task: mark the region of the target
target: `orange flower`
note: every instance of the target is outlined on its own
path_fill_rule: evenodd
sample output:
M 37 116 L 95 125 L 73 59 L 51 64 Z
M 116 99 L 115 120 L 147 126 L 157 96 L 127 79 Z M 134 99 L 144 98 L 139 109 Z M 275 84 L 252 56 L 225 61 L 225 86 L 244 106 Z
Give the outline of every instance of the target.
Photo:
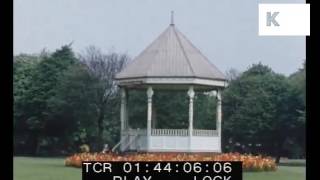
M 243 164 L 243 171 L 276 171 L 276 166 L 275 161 L 270 157 L 255 156 L 248 154 L 233 153 L 215 154 L 197 154 L 175 153 L 140 153 L 120 155 L 116 153 L 79 153 L 66 158 L 65 162 L 65 166 L 81 167 L 83 161 L 241 161 Z

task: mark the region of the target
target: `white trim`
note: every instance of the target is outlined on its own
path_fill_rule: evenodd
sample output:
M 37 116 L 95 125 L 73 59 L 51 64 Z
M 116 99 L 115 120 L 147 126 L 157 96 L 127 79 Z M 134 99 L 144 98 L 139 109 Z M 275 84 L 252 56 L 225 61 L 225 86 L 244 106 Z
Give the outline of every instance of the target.
M 179 85 L 184 84 L 189 84 L 202 85 L 220 87 L 227 87 L 228 85 L 227 81 L 221 80 L 204 79 L 198 78 L 134 78 L 132 79 L 124 79 L 116 80 L 119 86 L 123 85 L 121 86 L 140 84 L 175 84 Z

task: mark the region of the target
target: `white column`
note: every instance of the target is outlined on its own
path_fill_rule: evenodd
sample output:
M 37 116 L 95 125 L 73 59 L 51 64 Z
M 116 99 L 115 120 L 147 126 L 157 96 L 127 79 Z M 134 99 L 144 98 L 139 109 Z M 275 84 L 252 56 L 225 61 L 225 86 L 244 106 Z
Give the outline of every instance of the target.
M 125 97 L 126 95 L 125 100 L 125 121 L 124 119 L 125 123 L 124 128 L 126 131 L 129 127 L 129 123 L 128 110 L 128 100 L 129 94 L 128 93 L 128 89 L 126 89 L 125 92 Z
M 152 87 L 150 85 L 147 90 L 147 100 L 148 104 L 147 115 L 147 147 L 148 151 L 150 149 L 151 141 L 151 126 L 152 110 L 152 97 L 154 92 L 153 91 Z
M 217 90 L 216 97 L 217 97 L 216 114 L 216 128 L 218 132 L 219 144 L 219 152 L 221 152 L 222 151 L 221 146 L 221 131 L 222 115 L 222 103 L 221 90 Z
M 189 149 L 191 152 L 191 143 L 192 143 L 191 141 L 193 129 L 193 102 L 195 93 L 194 90 L 193 86 L 190 86 L 188 91 L 189 101 Z
M 121 137 L 121 141 L 123 141 L 123 138 L 125 138 L 123 133 L 125 129 L 125 125 L 126 121 L 125 123 L 126 115 L 126 90 L 123 88 L 121 88 L 121 106 L 120 115 L 121 127 L 120 131 L 121 131 L 120 133 Z M 125 150 L 122 148 L 124 148 L 124 144 L 122 143 L 120 149 L 121 151 Z

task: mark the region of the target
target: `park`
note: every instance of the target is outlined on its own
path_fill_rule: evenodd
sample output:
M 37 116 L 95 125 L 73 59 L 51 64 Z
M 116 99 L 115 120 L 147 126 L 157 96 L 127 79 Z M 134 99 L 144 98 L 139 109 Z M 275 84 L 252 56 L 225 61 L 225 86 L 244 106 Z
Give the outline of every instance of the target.
M 224 73 L 203 54 L 177 27 L 172 12 L 169 26 L 133 60 L 128 54 L 113 51 L 106 53 L 96 46 L 89 46 L 79 54 L 74 51 L 72 42 L 52 52 L 44 50 L 37 54 L 15 54 L 13 63 L 14 125 L 14 180 L 46 180 L 53 179 L 58 180 L 81 179 L 81 166 L 83 161 L 242 161 L 244 180 L 266 179 L 283 180 L 305 180 L 305 126 L 306 120 L 305 83 L 305 61 L 301 63 L 301 67 L 288 76 L 276 72 L 268 66 L 259 62 L 249 65 L 246 71 L 230 70 Z M 111 170 L 111 163 L 87 164 L 86 168 L 92 168 L 98 173 Z M 194 180 L 209 180 L 228 179 L 228 177 L 212 176 L 194 177 Z M 151 176 L 136 176 L 135 180 L 152 180 Z M 116 176 L 113 180 L 132 180 L 122 176 Z

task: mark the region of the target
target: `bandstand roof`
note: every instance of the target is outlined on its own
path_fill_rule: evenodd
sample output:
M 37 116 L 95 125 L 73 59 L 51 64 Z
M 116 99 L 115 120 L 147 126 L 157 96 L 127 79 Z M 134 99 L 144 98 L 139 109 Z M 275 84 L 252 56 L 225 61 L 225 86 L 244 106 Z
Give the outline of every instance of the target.
M 172 22 L 166 30 L 144 50 L 130 63 L 114 78 L 118 81 L 119 85 L 123 85 L 135 83 L 136 84 L 194 84 L 211 86 L 224 87 L 226 86 L 226 79 L 223 73 L 202 54 L 175 26 Z

